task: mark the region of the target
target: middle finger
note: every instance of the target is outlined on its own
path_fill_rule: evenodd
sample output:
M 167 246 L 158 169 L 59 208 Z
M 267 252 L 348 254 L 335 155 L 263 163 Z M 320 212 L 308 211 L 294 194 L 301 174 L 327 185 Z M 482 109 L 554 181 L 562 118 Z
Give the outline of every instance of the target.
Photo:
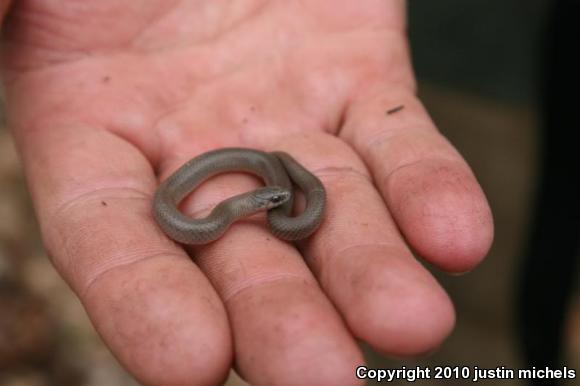
M 359 384 L 354 375 L 355 367 L 363 363 L 360 351 L 336 310 L 323 293 L 297 250 L 289 244 L 277 239 L 268 231 L 264 222 L 265 215 L 234 223 L 220 239 L 213 243 L 192 248 L 196 262 L 208 277 L 225 304 L 233 334 L 237 366 L 243 376 L 253 384 L 321 384 L 338 385 Z M 223 199 L 259 186 L 257 180 L 247 175 L 237 174 L 218 176 L 203 184 L 185 203 L 185 212 L 198 217 L 204 217 L 209 209 Z M 172 165 L 168 165 L 167 172 L 172 171 L 190 158 L 172 159 Z M 187 154 L 184 149 L 177 154 Z

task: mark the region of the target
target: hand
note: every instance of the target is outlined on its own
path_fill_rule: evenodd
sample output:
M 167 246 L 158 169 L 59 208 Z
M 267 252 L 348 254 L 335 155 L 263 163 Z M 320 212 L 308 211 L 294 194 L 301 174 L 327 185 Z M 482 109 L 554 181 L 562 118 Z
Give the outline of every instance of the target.
M 15 2 L 5 25 L 3 64 L 9 122 L 20 149 L 47 250 L 58 270 L 80 297 L 93 323 L 114 354 L 142 383 L 163 385 L 216 384 L 226 377 L 234 356 L 237 369 L 253 384 L 357 384 L 354 368 L 364 362 L 355 339 L 364 340 L 378 350 L 400 357 L 435 350 L 454 327 L 454 311 L 448 296 L 410 251 L 448 272 L 471 270 L 487 253 L 493 234 L 490 210 L 474 176 L 460 155 L 438 132 L 417 98 L 405 35 L 404 1 L 202 1 L 92 2 L 31 0 Z M 193 258 L 161 232 L 152 219 L 151 202 L 156 185 L 187 160 L 207 150 L 230 146 L 287 151 L 321 179 L 328 192 L 327 216 L 320 230 L 298 249 L 271 236 L 263 221 L 235 223 L 220 241 L 189 251 Z M 258 186 L 256 180 L 246 175 L 226 175 L 205 184 L 185 205 L 185 211 L 198 214 L 223 198 Z M 399 106 L 405 108 L 389 115 L 386 111 Z

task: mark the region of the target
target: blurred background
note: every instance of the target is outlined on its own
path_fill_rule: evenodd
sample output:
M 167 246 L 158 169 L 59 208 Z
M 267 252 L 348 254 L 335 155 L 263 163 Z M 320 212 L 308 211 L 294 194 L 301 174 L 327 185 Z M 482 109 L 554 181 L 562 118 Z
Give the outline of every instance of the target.
M 434 365 L 521 368 L 552 366 L 580 369 L 580 303 L 575 285 L 580 231 L 579 157 L 570 136 L 578 125 L 571 126 L 580 65 L 569 58 L 568 52 L 577 49 L 580 32 L 572 15 L 578 15 L 578 6 L 572 1 L 529 0 L 525 1 L 442 0 L 435 2 L 409 2 L 410 33 L 415 67 L 419 80 L 421 97 L 441 131 L 451 140 L 472 166 L 492 206 L 496 228 L 495 242 L 487 260 L 471 274 L 450 277 L 432 270 L 455 302 L 457 313 L 457 328 L 437 353 L 415 360 L 389 360 L 365 347 L 369 367 L 392 368 Z M 0 123 L 0 386 L 135 385 L 106 350 L 90 324 L 79 302 L 57 275 L 44 255 L 16 152 L 6 129 Z M 227 385 L 245 385 L 233 373 Z M 438 384 L 433 380 L 419 384 Z M 537 384 L 558 384 L 544 381 Z

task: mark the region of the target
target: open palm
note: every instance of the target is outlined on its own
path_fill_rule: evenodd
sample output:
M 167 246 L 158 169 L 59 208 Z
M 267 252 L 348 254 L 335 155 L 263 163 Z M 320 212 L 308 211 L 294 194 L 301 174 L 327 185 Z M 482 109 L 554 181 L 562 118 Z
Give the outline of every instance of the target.
M 239 372 L 254 385 L 357 384 L 353 369 L 364 361 L 355 340 L 362 339 L 378 350 L 398 356 L 417 354 L 435 349 L 453 328 L 454 312 L 446 293 L 414 257 L 411 250 L 445 271 L 464 272 L 475 266 L 488 251 L 493 231 L 490 211 L 474 176 L 459 154 L 437 131 L 415 94 L 405 35 L 403 1 L 263 1 L 119 1 L 16 0 L 5 22 L 2 57 L 9 123 L 19 145 L 46 247 L 56 267 L 81 299 L 93 323 L 117 358 L 145 385 L 213 385 L 223 380 L 234 360 Z M 328 193 L 328 211 L 320 230 L 297 247 L 272 237 L 262 221 L 239 221 L 217 242 L 187 251 L 166 238 L 153 221 L 150 204 L 157 184 L 187 160 L 207 150 L 231 146 L 287 151 L 322 180 Z M 227 196 L 254 188 L 259 183 L 248 175 L 228 175 L 211 179 L 183 207 L 196 216 Z M 396 114 L 386 112 L 404 105 Z

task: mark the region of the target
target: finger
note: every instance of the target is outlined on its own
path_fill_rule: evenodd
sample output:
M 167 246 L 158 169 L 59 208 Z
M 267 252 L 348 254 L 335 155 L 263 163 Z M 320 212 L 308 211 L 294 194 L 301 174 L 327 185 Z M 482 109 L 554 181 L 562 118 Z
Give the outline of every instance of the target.
M 8 10 L 11 3 L 11 0 L 0 0 L 0 23 L 3 21 L 4 17 Z
M 452 272 L 463 272 L 471 269 L 480 262 L 489 250 L 493 237 L 493 223 L 491 213 L 485 197 L 471 170 L 461 156 L 437 130 L 421 104 L 407 88 L 396 89 L 384 87 L 384 91 L 363 96 L 356 100 L 347 111 L 341 137 L 348 141 L 364 159 L 398 226 L 408 242 L 424 258 L 443 269 Z M 401 111 L 387 112 L 398 106 L 402 106 Z
M 151 204 L 156 181 L 149 164 L 139 151 L 123 140 L 107 132 L 79 125 L 73 127 L 50 125 L 48 127 L 20 129 L 16 131 L 46 248 L 56 267 L 80 298 L 96 328 L 116 357 L 144 384 L 169 385 L 198 384 L 217 384 L 225 379 L 230 366 L 232 350 L 227 318 L 220 300 L 208 281 L 180 247 L 167 239 L 152 221 Z
M 454 323 L 453 307 L 445 292 L 425 268 L 416 261 L 397 229 L 360 158 L 340 139 L 322 132 L 282 139 L 277 145 L 294 156 L 320 178 L 327 190 L 327 210 L 321 227 L 304 245 L 304 252 L 322 287 L 342 314 L 353 334 L 381 351 L 400 356 L 422 353 L 436 348 L 450 332 Z
M 354 368 L 364 362 L 360 351 L 335 309 L 324 295 L 296 249 L 271 235 L 265 223 L 265 216 L 261 214 L 248 220 L 235 222 L 220 239 L 205 246 L 196 247 L 194 251 L 195 260 L 209 278 L 225 304 L 229 316 L 233 334 L 237 366 L 240 372 L 251 384 L 262 385 L 322 384 L 335 385 L 359 384 L 354 375 Z M 218 201 L 242 192 L 254 189 L 259 183 L 252 177 L 240 174 L 217 176 L 202 185 L 184 204 L 183 209 L 196 217 L 203 217 Z M 168 174 L 190 157 L 185 157 L 167 169 Z M 175 154 L 185 154 L 183 150 L 177 149 Z

